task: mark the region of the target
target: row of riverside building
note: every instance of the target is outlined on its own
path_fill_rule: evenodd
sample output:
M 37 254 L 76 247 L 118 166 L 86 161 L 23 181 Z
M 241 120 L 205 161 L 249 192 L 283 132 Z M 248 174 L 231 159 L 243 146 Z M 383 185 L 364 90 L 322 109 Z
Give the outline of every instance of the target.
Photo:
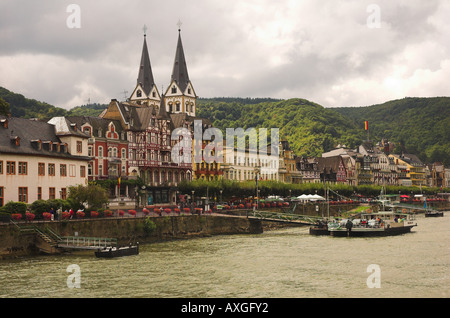
M 123 102 L 113 99 L 99 117 L 76 116 L 70 117 L 55 117 L 46 121 L 0 116 L 0 207 L 10 201 L 31 203 L 36 200 L 67 199 L 68 187 L 76 185 L 86 185 L 93 180 L 116 180 L 110 190 L 110 207 L 119 206 L 127 201 L 140 206 L 155 204 L 173 204 L 177 202 L 178 184 L 184 180 L 215 180 L 224 179 L 240 181 L 253 180 L 273 180 L 288 183 L 342 183 L 352 185 L 373 184 L 450 187 L 450 170 L 441 164 L 425 165 L 416 156 L 408 154 L 396 155 L 390 153 L 389 143 L 383 141 L 376 145 L 369 141 L 364 142 L 356 150 L 341 146 L 316 158 L 297 157 L 286 140 L 281 140 L 276 148 L 269 146 L 267 152 L 239 151 L 235 148 L 223 146 L 223 161 L 195 161 L 192 152 L 179 154 L 185 159 L 180 162 L 172 160 L 173 148 L 181 140 L 172 140 L 172 132 L 176 129 L 185 129 L 194 135 L 194 123 L 200 123 L 203 131 L 213 126 L 210 120 L 196 117 L 197 96 L 189 78 L 180 31 L 179 32 L 171 81 L 164 93 L 160 93 L 154 81 L 145 34 L 136 86 L 127 101 Z M 138 190 L 135 183 L 125 181 L 142 179 L 142 184 Z M 203 140 L 200 149 L 205 148 L 209 143 Z M 186 160 L 190 156 L 192 160 Z

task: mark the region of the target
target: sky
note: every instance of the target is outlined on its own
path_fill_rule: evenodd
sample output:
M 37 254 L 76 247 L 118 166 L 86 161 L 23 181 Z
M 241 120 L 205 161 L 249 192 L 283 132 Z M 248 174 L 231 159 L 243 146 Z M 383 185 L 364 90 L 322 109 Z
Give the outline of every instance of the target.
M 181 33 L 190 79 L 198 97 L 238 97 L 303 98 L 327 107 L 367 106 L 405 97 L 449 96 L 450 62 L 450 0 L 231 0 L 227 1 L 211 0 L 97 0 L 93 1 L 77 0 L 0 0 L 0 85 L 16 93 L 66 109 L 89 103 L 108 103 L 112 99 L 123 100 L 131 94 L 136 85 L 144 35 L 143 26 L 147 27 L 147 40 L 154 77 L 159 91 L 165 90 L 170 83 L 178 35 L 178 21 L 182 22 Z

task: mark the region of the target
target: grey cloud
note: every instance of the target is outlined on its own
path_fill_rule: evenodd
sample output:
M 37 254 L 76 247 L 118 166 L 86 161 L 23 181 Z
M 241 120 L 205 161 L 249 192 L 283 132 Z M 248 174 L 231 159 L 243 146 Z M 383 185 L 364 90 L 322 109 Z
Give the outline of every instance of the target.
M 302 2 L 288 1 L 215 1 L 207 0 L 185 1 L 146 1 L 76 0 L 72 1 L 50 0 L 41 1 L 3 0 L 0 4 L 0 63 L 13 63 L 0 69 L 15 73 L 0 75 L 0 85 L 20 93 L 28 92 L 29 97 L 70 108 L 90 97 L 92 101 L 106 102 L 113 98 L 123 98 L 122 90 L 131 91 L 135 86 L 142 43 L 142 27 L 146 23 L 150 57 L 158 89 L 169 84 L 178 31 L 176 24 L 179 18 L 183 21 L 182 34 L 189 72 L 197 93 L 201 97 L 227 96 L 288 98 L 293 97 L 306 98 L 327 106 L 342 106 L 342 102 L 354 105 L 363 102 L 370 104 L 376 98 L 403 97 L 384 86 L 385 77 L 397 77 L 407 87 L 415 87 L 409 82 L 418 68 L 435 71 L 433 81 L 437 81 L 449 52 L 448 29 L 439 28 L 430 21 L 431 16 L 442 23 L 450 8 L 445 0 L 420 1 L 416 0 L 376 1 L 381 9 L 382 28 L 370 30 L 365 24 L 368 14 L 365 8 L 374 1 L 307 0 Z M 72 2 L 81 6 L 82 29 L 68 29 L 66 8 Z M 432 51 L 414 55 L 419 47 L 430 47 Z M 50 65 L 37 68 L 37 62 Z M 337 85 L 340 90 L 332 91 Z M 365 85 L 356 85 L 360 81 Z

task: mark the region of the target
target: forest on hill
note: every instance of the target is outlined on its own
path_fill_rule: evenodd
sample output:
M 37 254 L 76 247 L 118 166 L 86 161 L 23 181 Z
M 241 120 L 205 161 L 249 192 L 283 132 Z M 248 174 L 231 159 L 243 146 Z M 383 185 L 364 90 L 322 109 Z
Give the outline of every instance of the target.
M 403 152 L 416 154 L 423 162 L 443 162 L 450 165 L 450 97 L 420 98 L 407 98 L 391 101 L 378 105 L 359 107 L 326 108 L 308 100 L 297 98 L 285 100 L 266 98 L 217 97 L 219 98 L 199 98 L 197 102 L 197 116 L 210 119 L 214 126 L 225 132 L 225 128 L 280 128 L 280 138 L 288 140 L 293 151 L 300 156 L 319 156 L 324 152 L 331 150 L 339 144 L 354 148 L 368 137 L 364 127 L 365 120 L 369 122 L 370 139 L 376 142 L 384 138 L 396 144 L 395 153 Z M 67 110 L 23 96 L 0 87 L 0 99 L 8 104 L 12 116 L 26 118 L 50 118 L 56 116 L 97 116 L 108 106 L 103 104 L 83 105 Z M 3 103 L 1 109 L 5 108 Z
M 236 128 L 240 127 L 244 129 L 251 128 L 279 128 L 280 138 L 288 140 L 292 150 L 299 156 L 320 156 L 322 152 L 332 150 L 337 144 L 344 144 L 350 147 L 356 147 L 364 139 L 364 132 L 352 121 L 333 110 L 319 105 L 304 99 L 293 99 L 277 101 L 266 101 L 258 103 L 247 103 L 243 98 L 228 102 L 212 99 L 202 99 L 198 101 L 197 116 L 210 118 L 213 122 L 213 126 L 225 131 L 226 128 Z
M 382 104 L 364 107 L 354 107 L 332 108 L 356 124 L 363 124 L 366 119 L 369 123 L 369 129 L 370 135 L 379 139 L 385 138 L 395 143 L 397 151 L 404 151 L 418 155 L 421 160 L 425 162 L 443 162 L 450 165 L 450 97 L 417 98 L 407 97 L 408 98 L 390 101 Z

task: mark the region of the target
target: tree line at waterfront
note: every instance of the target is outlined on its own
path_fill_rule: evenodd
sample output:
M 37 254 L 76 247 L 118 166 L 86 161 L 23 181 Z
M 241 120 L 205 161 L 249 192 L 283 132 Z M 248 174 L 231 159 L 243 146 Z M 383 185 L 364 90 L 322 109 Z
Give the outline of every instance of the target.
M 216 197 L 219 201 L 221 196 L 223 200 L 234 198 L 246 198 L 256 196 L 256 191 L 259 190 L 259 196 L 262 197 L 274 196 L 289 197 L 299 196 L 303 194 L 318 194 L 324 196 L 327 188 L 335 192 L 334 196 L 342 196 L 350 198 L 357 195 L 361 195 L 365 197 L 374 197 L 379 196 L 383 187 L 375 185 L 366 185 L 354 186 L 342 184 L 332 184 L 314 183 L 292 184 L 269 180 L 264 180 L 239 182 L 231 180 L 222 179 L 213 181 L 197 180 L 186 182 L 182 182 L 179 186 L 179 190 L 180 194 L 191 194 L 193 190 L 196 197 Z M 432 196 L 442 192 L 450 193 L 450 188 L 442 188 L 399 186 L 386 186 L 384 190 L 388 194 L 396 194 L 409 195 L 422 194 Z

